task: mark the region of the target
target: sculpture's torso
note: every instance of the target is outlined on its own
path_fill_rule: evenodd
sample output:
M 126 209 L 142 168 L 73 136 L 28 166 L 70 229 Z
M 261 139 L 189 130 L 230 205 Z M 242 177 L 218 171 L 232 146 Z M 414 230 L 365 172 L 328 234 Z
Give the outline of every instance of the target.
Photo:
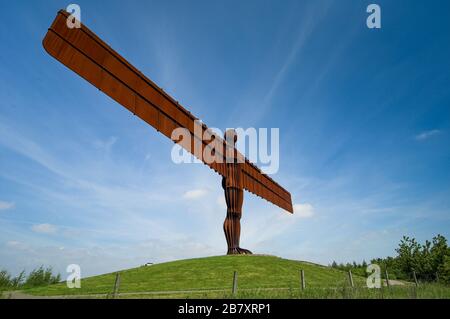
M 225 182 L 225 187 L 237 188 L 238 189 L 243 189 L 243 185 L 241 169 L 242 169 L 240 164 L 232 163 L 227 163 L 226 166 L 226 177 L 224 178 Z

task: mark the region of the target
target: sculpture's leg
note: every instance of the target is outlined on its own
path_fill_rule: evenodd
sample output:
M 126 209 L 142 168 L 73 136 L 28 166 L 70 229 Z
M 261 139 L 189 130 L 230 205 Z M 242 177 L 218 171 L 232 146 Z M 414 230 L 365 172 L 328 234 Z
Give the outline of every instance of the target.
M 224 189 L 225 197 L 227 205 L 227 214 L 226 218 L 224 222 L 224 231 L 227 242 L 228 248 L 227 254 L 251 254 L 250 250 L 243 249 L 239 247 L 240 237 L 240 223 L 243 200 L 243 190 L 238 188 L 230 187 L 226 187 L 226 183 L 223 181 L 222 185 Z

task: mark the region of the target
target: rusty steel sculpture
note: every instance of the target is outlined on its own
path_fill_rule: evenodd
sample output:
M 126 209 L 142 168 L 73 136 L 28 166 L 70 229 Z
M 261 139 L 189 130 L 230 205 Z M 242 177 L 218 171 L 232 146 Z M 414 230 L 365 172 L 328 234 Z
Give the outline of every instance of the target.
M 226 171 L 222 179 L 222 186 L 224 190 L 227 207 L 227 214 L 224 223 L 224 231 L 227 242 L 228 248 L 227 254 L 252 254 L 249 250 L 244 249 L 239 246 L 240 238 L 240 221 L 242 213 L 243 198 L 242 167 L 235 155 L 234 146 L 237 140 L 237 135 L 235 130 L 228 130 L 224 136 L 226 141 L 230 141 L 227 145 L 227 149 L 226 154 L 229 154 L 230 147 L 234 149 L 231 152 L 231 160 L 226 161 Z
M 198 119 L 110 47 L 96 35 L 81 23 L 79 28 L 68 28 L 67 21 L 69 15 L 66 11 L 60 10 L 48 31 L 43 41 L 44 48 L 50 55 L 150 125 L 167 137 L 171 139 L 190 152 L 223 177 L 222 181 L 227 207 L 227 215 L 223 226 L 228 248 L 227 254 L 252 254 L 247 250 L 239 247 L 240 231 L 240 221 L 242 212 L 243 196 L 244 189 L 280 207 L 288 212 L 293 213 L 291 194 L 265 174 L 240 153 L 235 147 L 237 138 L 235 130 L 228 130 L 225 134 L 225 138 L 213 136 L 215 142 L 221 144 L 226 151 L 231 150 L 234 157 L 232 161 L 227 161 L 228 156 L 224 152 L 216 154 L 222 160 L 210 162 L 203 159 L 203 150 L 210 146 L 194 132 Z M 192 137 L 190 141 L 173 139 L 172 132 L 179 127 L 186 129 Z M 206 132 L 211 132 L 205 124 L 201 124 L 201 136 Z M 201 145 L 197 149 L 193 144 Z

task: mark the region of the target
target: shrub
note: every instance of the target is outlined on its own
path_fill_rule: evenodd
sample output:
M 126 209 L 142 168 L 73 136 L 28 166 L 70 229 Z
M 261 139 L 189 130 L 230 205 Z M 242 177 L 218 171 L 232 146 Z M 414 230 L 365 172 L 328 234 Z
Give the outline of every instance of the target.
M 42 266 L 32 271 L 28 276 L 23 286 L 30 287 L 44 286 L 57 283 L 61 280 L 60 274 L 56 275 L 57 276 L 53 275 L 51 267 L 45 268 Z
M 443 282 L 443 283 L 450 284 L 450 256 L 445 256 L 443 264 L 439 267 L 439 280 Z
M 51 267 L 45 268 L 42 266 L 30 272 L 30 273 L 27 277 L 24 270 L 15 277 L 13 277 L 5 270 L 0 270 L 0 290 L 10 290 L 19 288 L 24 287 L 33 287 L 44 286 L 60 282 L 61 278 L 60 274 L 54 275 Z

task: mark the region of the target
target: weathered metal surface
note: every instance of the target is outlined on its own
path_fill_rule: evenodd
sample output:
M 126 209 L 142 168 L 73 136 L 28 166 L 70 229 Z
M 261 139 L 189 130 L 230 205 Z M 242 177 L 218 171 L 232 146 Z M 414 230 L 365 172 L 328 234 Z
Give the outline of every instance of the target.
M 224 193 L 227 206 L 227 214 L 223 226 L 228 248 L 227 253 L 231 255 L 238 254 L 252 254 L 252 252 L 240 246 L 240 241 L 241 225 L 240 221 L 242 216 L 242 210 L 244 195 L 242 181 L 243 183 L 243 173 L 242 168 L 243 164 L 237 162 L 230 163 L 226 163 L 226 173 L 222 180 L 222 186 L 224 190 Z M 228 130 L 224 135 L 233 134 L 236 138 L 236 132 L 233 130 Z M 232 148 L 234 146 L 237 140 L 235 137 Z
M 43 46 L 50 55 L 79 75 L 167 137 L 171 138 L 173 129 L 180 127 L 188 129 L 191 134 L 191 143 L 182 142 L 178 143 L 203 161 L 202 153 L 208 142 L 196 138 L 194 130 L 194 122 L 198 119 L 133 66 L 85 26 L 81 23 L 81 28 L 68 28 L 66 24 L 68 13 L 60 10 L 43 40 Z M 291 197 L 290 193 L 262 172 L 246 158 L 242 168 L 242 181 L 244 189 L 271 202 L 289 212 L 293 212 Z M 225 176 L 226 172 L 224 163 L 204 163 L 220 175 Z M 216 136 L 216 142 L 225 146 L 226 142 L 220 137 Z M 196 155 L 193 146 L 197 142 L 200 146 Z M 208 129 L 206 125 L 202 125 L 202 135 Z M 225 158 L 224 154 L 217 153 L 220 157 Z M 238 156 L 242 156 L 236 149 Z

